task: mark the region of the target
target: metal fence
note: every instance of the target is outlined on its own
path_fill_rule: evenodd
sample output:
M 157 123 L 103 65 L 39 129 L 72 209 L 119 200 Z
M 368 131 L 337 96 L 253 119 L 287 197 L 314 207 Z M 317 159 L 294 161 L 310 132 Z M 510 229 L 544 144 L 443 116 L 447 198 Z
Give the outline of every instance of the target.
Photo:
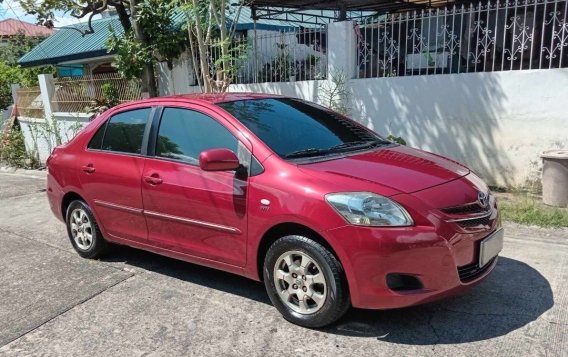
M 251 83 L 301 81 L 326 78 L 327 68 L 327 28 L 323 26 L 312 28 L 292 28 L 286 31 L 250 30 L 246 33 L 242 33 L 234 39 L 230 47 L 233 68 L 235 68 L 232 83 L 236 84 Z M 218 42 L 213 42 L 209 47 L 210 51 L 208 60 L 210 73 L 214 76 L 217 63 L 221 57 L 221 47 Z
M 118 74 L 101 74 L 89 76 L 55 78 L 53 82 L 55 90 L 51 100 L 54 111 L 67 112 L 90 112 L 94 107 L 101 106 L 114 105 L 142 98 L 141 84 L 139 80 L 128 80 L 122 77 Z
M 355 29 L 358 39 L 358 78 L 423 75 L 516 70 L 543 69 L 568 67 L 568 43 L 567 0 L 533 0 L 501 1 L 497 0 L 488 2 L 442 8 L 385 15 L 377 18 L 368 18 L 359 22 Z
M 43 101 L 42 100 L 40 87 L 29 87 L 27 88 L 19 88 L 16 93 L 16 103 L 18 115 L 22 117 L 37 118 L 44 119 L 45 116 L 44 111 Z

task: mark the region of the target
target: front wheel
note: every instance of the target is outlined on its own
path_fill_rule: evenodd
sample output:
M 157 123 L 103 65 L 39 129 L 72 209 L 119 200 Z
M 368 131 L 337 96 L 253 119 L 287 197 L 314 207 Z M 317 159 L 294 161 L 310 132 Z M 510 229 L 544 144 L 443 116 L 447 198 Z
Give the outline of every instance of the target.
M 295 235 L 289 235 L 281 238 L 274 242 L 268 251 L 264 262 L 263 275 L 268 294 L 273 304 L 287 320 L 299 325 L 312 328 L 322 327 L 336 321 L 346 312 L 350 305 L 348 289 L 342 266 L 335 256 L 324 246 L 306 237 Z

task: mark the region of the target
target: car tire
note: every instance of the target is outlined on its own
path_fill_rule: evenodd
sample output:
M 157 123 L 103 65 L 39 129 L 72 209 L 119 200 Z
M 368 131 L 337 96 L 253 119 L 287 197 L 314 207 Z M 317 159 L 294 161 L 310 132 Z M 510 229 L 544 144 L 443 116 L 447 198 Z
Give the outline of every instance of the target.
M 108 249 L 108 244 L 104 239 L 90 207 L 84 202 L 79 200 L 75 200 L 69 204 L 66 214 L 66 223 L 68 235 L 75 250 L 81 257 L 92 259 L 100 257 Z
M 264 261 L 263 270 L 264 282 L 269 296 L 273 304 L 286 320 L 298 325 L 310 328 L 319 328 L 333 323 L 343 316 L 350 306 L 350 300 L 348 288 L 343 268 L 339 261 L 327 248 L 315 241 L 301 235 L 289 235 L 276 240 L 269 248 Z

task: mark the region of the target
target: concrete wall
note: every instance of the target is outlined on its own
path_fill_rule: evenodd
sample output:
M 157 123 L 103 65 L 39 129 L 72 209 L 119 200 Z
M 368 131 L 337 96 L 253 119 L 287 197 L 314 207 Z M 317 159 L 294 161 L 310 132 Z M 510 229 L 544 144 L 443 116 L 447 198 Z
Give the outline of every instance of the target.
M 189 55 L 186 51 L 180 58 L 173 62 L 173 68 L 170 70 L 165 62 L 160 63 L 157 67 L 158 81 L 158 87 L 161 95 L 172 95 L 185 93 L 189 93 L 192 89 L 191 89 L 195 82 L 195 76 Z
M 315 80 L 311 81 L 282 82 L 272 83 L 237 84 L 229 85 L 229 92 L 247 92 L 266 93 L 290 96 L 309 100 L 314 102 L 318 102 L 319 96 L 318 91 L 321 83 L 325 81 L 319 80 Z
M 57 140 L 54 132 L 57 128 L 62 143 L 65 143 L 72 139 L 89 121 L 90 115 L 79 113 L 73 113 L 53 112 L 50 122 L 40 118 L 32 118 L 20 117 L 18 118 L 22 131 L 28 152 L 37 152 L 40 161 L 45 162 L 49 156 L 52 150 L 57 144 Z
M 568 112 L 565 107 L 568 96 L 568 69 L 521 71 L 371 79 L 351 80 L 353 115 L 363 123 L 381 133 L 390 133 L 405 138 L 410 145 L 445 155 L 468 165 L 493 184 L 508 186 L 523 186 L 529 181 L 538 179 L 541 166 L 540 152 L 548 149 L 568 147 Z

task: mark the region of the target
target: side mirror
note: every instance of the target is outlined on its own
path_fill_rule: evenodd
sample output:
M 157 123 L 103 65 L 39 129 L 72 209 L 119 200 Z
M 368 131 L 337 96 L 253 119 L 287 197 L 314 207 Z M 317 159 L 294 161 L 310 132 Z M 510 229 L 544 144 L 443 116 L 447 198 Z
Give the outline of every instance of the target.
M 240 166 L 239 160 L 235 153 L 228 149 L 224 148 L 218 148 L 216 149 L 212 149 L 206 150 L 200 153 L 199 158 L 199 164 L 201 169 L 205 171 L 226 171 L 237 170 Z

